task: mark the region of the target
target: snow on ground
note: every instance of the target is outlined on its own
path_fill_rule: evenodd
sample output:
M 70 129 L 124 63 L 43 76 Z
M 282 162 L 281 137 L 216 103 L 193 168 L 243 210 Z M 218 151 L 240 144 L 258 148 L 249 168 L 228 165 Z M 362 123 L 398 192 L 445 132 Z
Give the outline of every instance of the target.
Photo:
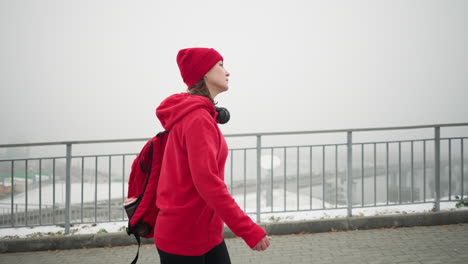
M 295 221 L 340 218 L 346 217 L 347 213 L 347 209 L 334 209 L 332 210 L 325 210 L 298 212 L 274 213 L 266 213 L 261 215 L 261 220 L 263 223 Z M 398 214 L 406 214 L 428 212 L 432 211 L 433 203 L 425 204 L 389 206 L 366 208 L 357 208 L 353 209 L 353 217 Z M 35 227 L 0 228 L 0 239 L 7 239 L 33 237 L 51 236 L 64 234 L 64 227 L 58 226 L 39 226 Z M 123 222 L 116 222 L 92 224 L 85 224 L 75 225 L 70 228 L 71 235 L 78 234 L 88 234 L 105 233 L 124 232 L 127 222 Z M 458 210 L 468 210 L 468 207 L 456 208 L 455 206 L 456 202 L 445 202 L 441 204 L 441 211 Z M 248 214 L 253 220 L 257 217 L 252 214 Z
M 295 221 L 313 220 L 337 218 L 343 218 L 347 216 L 347 208 L 343 209 L 316 210 L 312 211 L 289 212 L 281 213 L 272 213 L 262 214 L 261 222 L 272 222 Z M 406 214 L 432 212 L 434 204 L 432 203 L 426 203 L 424 204 L 392 205 L 376 207 L 354 208 L 352 212 L 353 217 L 374 216 Z M 441 211 L 460 210 L 468 210 L 468 207 L 455 208 L 456 202 L 445 202 L 440 204 Z

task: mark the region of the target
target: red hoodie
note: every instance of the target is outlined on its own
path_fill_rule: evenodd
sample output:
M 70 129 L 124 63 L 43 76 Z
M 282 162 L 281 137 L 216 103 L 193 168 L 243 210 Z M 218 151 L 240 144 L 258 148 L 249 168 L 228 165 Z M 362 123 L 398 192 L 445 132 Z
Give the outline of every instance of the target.
M 266 235 L 265 231 L 251 220 L 240 208 L 229 193 L 224 181 L 224 171 L 228 150 L 226 142 L 218 126 L 216 119 L 217 113 L 213 104 L 210 100 L 204 97 L 185 93 L 181 93 L 170 96 L 156 109 L 156 114 L 165 130 L 170 131 L 163 160 L 157 193 L 157 205 L 160 210 L 156 223 L 154 239 L 156 246 L 167 253 L 192 256 L 204 254 L 214 247 L 222 242 L 224 223 L 238 236 L 244 239 L 247 244 L 252 248 Z

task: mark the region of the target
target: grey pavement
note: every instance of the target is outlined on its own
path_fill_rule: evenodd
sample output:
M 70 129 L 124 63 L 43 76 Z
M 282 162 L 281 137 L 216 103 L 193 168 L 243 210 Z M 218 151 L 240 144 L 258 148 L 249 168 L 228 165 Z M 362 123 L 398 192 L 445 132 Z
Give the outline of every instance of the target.
M 461 263 L 468 263 L 468 223 L 461 224 L 391 228 L 383 228 L 367 230 L 295 234 L 297 235 L 274 235 L 269 250 L 262 252 L 256 252 L 249 249 L 240 238 L 227 238 L 226 241 L 233 263 L 374 263 L 397 263 L 401 264 L 418 263 Z M 29 252 L 17 253 L 5 253 L 0 255 L 0 263 L 58 263 L 62 264 L 69 263 L 130 263 L 136 253 L 137 246 L 116 246 L 112 247 Z M 139 263 L 159 263 L 159 258 L 154 245 L 144 244 L 141 249 Z

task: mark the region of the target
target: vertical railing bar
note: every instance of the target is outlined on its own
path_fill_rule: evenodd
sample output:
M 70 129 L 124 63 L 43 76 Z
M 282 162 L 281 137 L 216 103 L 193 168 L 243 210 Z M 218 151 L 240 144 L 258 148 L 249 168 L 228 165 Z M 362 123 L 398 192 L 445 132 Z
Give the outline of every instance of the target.
M 98 156 L 95 156 L 95 190 L 94 197 L 95 195 L 94 204 L 94 209 L 95 223 L 97 223 L 97 195 L 98 177 Z
M 364 144 L 361 144 L 361 203 L 363 207 L 364 205 Z
M 108 183 L 108 213 L 108 217 L 109 223 L 111 220 L 111 188 L 112 190 L 111 183 L 111 162 L 112 158 L 109 154 L 109 171 L 108 178 L 109 176 Z
M 401 161 L 401 142 L 402 141 L 398 142 L 398 157 L 399 155 L 398 162 L 398 168 L 399 172 L 398 181 L 398 198 L 399 204 L 402 204 L 402 178 Z
M 56 181 L 55 183 L 56 177 L 56 160 L 54 157 L 53 162 L 53 199 L 52 210 L 52 214 L 53 224 L 56 224 L 55 215 L 55 211 L 56 191 Z
M 347 134 L 347 216 L 350 217 L 352 216 L 352 181 L 353 175 L 352 170 L 353 172 L 352 161 L 352 131 L 348 131 Z
M 283 195 L 284 195 L 283 199 L 284 203 L 284 211 L 286 211 L 287 210 L 286 205 L 286 197 L 287 183 L 286 179 L 287 167 L 287 150 L 285 146 L 284 149 L 284 167 L 284 177 L 283 181 L 284 191 Z
M 247 210 L 246 205 L 246 197 L 247 191 L 246 193 L 247 185 L 246 181 L 247 167 L 247 149 L 244 149 L 244 186 L 244 201 L 243 199 L 244 204 L 244 208 L 245 212 Z
M 312 147 L 311 145 L 309 149 L 310 153 L 310 210 L 312 210 L 313 192 L 313 167 L 312 162 L 313 164 L 312 153 Z
M 411 202 L 414 203 L 414 142 L 412 139 L 411 144 Z
M 270 192 L 270 198 L 269 196 L 271 207 L 271 212 L 273 212 L 274 202 L 273 197 L 274 197 L 273 193 L 274 179 L 273 175 L 274 175 L 273 158 L 274 151 L 272 146 L 271 151 L 271 170 L 270 187 L 269 187 L 271 191 Z
M 325 145 L 323 145 L 322 148 L 322 208 L 325 209 L 325 190 L 326 192 L 325 183 Z
M 81 162 L 81 196 L 81 223 L 83 223 L 84 219 L 84 185 L 84 159 L 85 161 L 84 157 L 82 157 Z
M 42 226 L 42 159 L 39 159 L 39 225 Z
M 426 202 L 426 140 L 424 140 L 423 143 L 423 201 Z
M 448 145 L 449 151 L 448 149 L 449 161 L 449 201 L 450 201 L 453 199 L 451 198 L 452 194 L 451 188 L 452 182 L 452 172 L 451 167 L 452 169 L 451 163 L 452 165 L 451 147 L 451 139 L 449 139 L 448 141 Z
M 261 211 L 261 182 L 262 184 L 261 175 L 261 136 L 257 134 L 257 187 L 256 206 L 256 217 L 257 223 L 260 223 L 261 221 L 260 215 Z
M 435 131 L 435 180 L 435 196 L 436 194 L 434 208 L 436 212 L 440 211 L 440 127 L 435 126 Z
M 14 207 L 16 207 L 15 216 L 15 223 L 19 223 L 18 217 L 17 213 L 18 215 L 18 210 L 19 204 L 15 204 L 17 205 Z
M 65 234 L 69 234 L 70 230 L 70 227 L 71 217 L 70 215 L 71 211 L 71 165 L 72 145 L 69 143 L 67 144 L 66 145 L 66 180 L 65 201 Z
M 299 181 L 300 173 L 300 149 L 301 148 L 297 147 L 297 155 L 296 153 L 297 159 L 297 171 L 296 182 L 297 198 L 296 203 L 297 201 L 297 210 L 299 210 L 300 206 L 300 200 L 299 202 L 300 197 L 299 193 L 300 187 Z
M 465 199 L 464 198 L 464 139 L 460 139 L 461 141 L 461 200 Z
M 338 144 L 335 144 L 335 208 L 338 208 Z
M 386 146 L 386 204 L 389 205 L 389 144 L 387 141 Z
M 11 224 L 13 228 L 15 225 L 14 203 L 15 184 L 14 179 L 14 162 L 12 159 L 11 164 Z
M 25 225 L 27 228 L 28 224 L 28 160 L 25 160 L 25 219 Z
M 122 202 L 121 200 L 122 204 L 123 204 L 126 198 L 125 195 L 125 156 L 127 155 L 122 155 Z M 125 211 L 122 206 L 122 220 L 126 219 L 125 218 Z
M 376 206 L 377 196 L 377 182 L 376 184 L 377 178 L 377 160 L 376 162 L 377 156 L 376 152 L 377 150 L 376 143 L 374 143 L 374 206 Z

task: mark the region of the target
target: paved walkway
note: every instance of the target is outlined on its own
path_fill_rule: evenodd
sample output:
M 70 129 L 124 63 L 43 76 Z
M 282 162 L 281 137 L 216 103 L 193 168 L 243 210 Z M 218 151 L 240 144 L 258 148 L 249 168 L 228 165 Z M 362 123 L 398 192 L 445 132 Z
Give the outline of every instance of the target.
M 269 263 L 397 263 L 401 264 L 418 263 L 461 263 L 468 264 L 468 224 L 458 224 L 456 225 L 384 229 L 292 235 L 273 236 L 272 244 L 268 250 L 263 252 L 255 252 L 250 250 L 240 238 L 225 239 L 231 255 L 232 263 Z M 0 254 L 0 263 L 58 263 L 62 264 L 105 263 L 130 263 L 136 253 L 136 246 L 102 248 L 50 251 Z M 143 245 L 140 254 L 139 264 L 159 263 L 158 255 L 153 245 Z

